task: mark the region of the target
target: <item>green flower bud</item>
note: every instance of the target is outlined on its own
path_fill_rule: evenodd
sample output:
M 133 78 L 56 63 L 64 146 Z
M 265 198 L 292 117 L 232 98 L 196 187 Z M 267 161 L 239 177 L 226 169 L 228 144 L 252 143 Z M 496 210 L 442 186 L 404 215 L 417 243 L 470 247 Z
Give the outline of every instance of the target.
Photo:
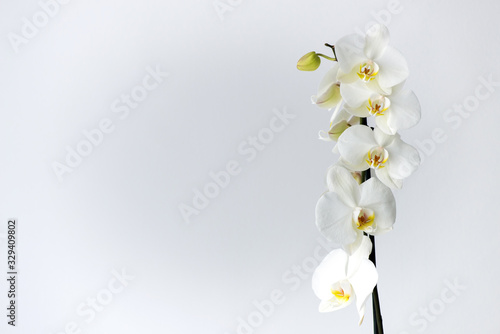
M 320 65 L 321 61 L 320 58 L 316 52 L 312 51 L 301 57 L 297 63 L 297 69 L 301 70 L 302 71 L 313 71 L 317 69 Z

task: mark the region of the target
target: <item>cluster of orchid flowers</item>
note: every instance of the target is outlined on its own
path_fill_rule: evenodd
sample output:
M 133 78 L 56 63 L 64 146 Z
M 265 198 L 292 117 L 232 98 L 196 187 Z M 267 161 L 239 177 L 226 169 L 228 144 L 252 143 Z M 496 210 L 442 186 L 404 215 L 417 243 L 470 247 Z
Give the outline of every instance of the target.
M 376 267 L 371 259 L 374 238 L 391 230 L 396 218 L 396 208 L 395 199 L 391 190 L 401 188 L 403 181 L 415 171 L 420 163 L 418 151 L 400 138 L 398 131 L 410 128 L 420 121 L 420 104 L 415 94 L 403 86 L 409 74 L 407 63 L 401 53 L 389 45 L 389 31 L 384 25 L 376 24 L 367 31 L 365 36 L 354 34 L 343 37 L 333 46 L 325 44 L 333 49 L 334 58 L 313 52 L 308 53 L 299 60 L 297 66 L 298 70 L 313 71 L 319 67 L 321 57 L 334 61 L 333 66 L 326 74 L 321 82 L 317 95 L 312 97 L 313 103 L 323 108 L 334 110 L 328 131 L 320 131 L 319 136 L 322 140 L 337 142 L 332 151 L 340 155 L 339 160 L 327 172 L 327 191 L 320 198 L 316 207 L 316 224 L 321 233 L 330 241 L 338 246 L 323 260 L 314 273 L 312 281 L 313 290 L 320 300 L 319 311 L 326 312 L 341 309 L 355 302 L 362 324 L 367 299 L 375 291 L 378 278 Z M 376 176 L 370 178 L 372 169 Z

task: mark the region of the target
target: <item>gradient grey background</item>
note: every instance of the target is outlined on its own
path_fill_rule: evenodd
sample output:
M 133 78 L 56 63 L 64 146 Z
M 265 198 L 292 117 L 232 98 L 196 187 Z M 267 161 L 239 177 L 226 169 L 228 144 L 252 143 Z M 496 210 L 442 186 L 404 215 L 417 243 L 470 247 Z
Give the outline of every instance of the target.
M 320 235 L 314 224 L 314 207 L 324 188 L 325 169 L 338 158 L 331 153 L 332 144 L 317 140 L 317 132 L 328 127 L 329 113 L 309 103 L 329 63 L 308 74 L 295 70 L 296 60 L 309 51 L 329 52 L 323 44 L 363 28 L 377 17 L 390 28 L 392 44 L 406 56 L 411 72 L 407 84 L 421 99 L 422 122 L 401 134 L 405 140 L 423 151 L 423 165 L 396 193 L 398 216 L 394 231 L 377 239 L 379 289 L 386 333 L 394 334 L 433 333 L 500 333 L 500 325 L 494 311 L 500 307 L 498 190 L 500 83 L 464 118 L 448 110 L 471 102 L 483 79 L 500 82 L 498 2 L 490 1 L 396 1 L 370 1 L 220 0 L 232 8 L 219 16 L 212 1 L 70 1 L 16 53 L 8 40 L 9 33 L 20 34 L 24 17 L 29 19 L 42 9 L 36 0 L 0 1 L 1 100 L 0 140 L 0 263 L 5 275 L 7 218 L 19 219 L 19 292 L 18 327 L 6 326 L 6 280 L 0 282 L 0 333 L 69 333 L 65 327 L 74 322 L 80 333 L 183 333 L 236 334 L 240 316 L 244 320 L 257 311 L 254 301 L 268 300 L 275 289 L 282 292 L 281 301 L 256 329 L 242 333 L 372 333 L 370 305 L 364 323 L 359 329 L 354 306 L 328 315 L 317 312 L 318 301 L 309 284 Z M 74 148 L 85 138 L 82 131 L 94 129 L 107 117 L 116 128 L 60 183 L 52 168 L 53 161 L 64 162 L 67 146 Z M 187 224 L 179 212 L 179 204 L 192 205 L 194 191 L 211 182 L 210 173 L 221 171 L 230 160 L 239 162 L 241 172 Z M 149 66 L 170 73 L 124 120 L 111 110 L 112 103 L 141 83 Z M 237 148 L 269 125 L 275 110 L 285 109 L 296 117 L 250 162 Z M 76 311 L 83 302 L 102 294 L 113 277 L 113 270 L 135 276 L 90 322 Z M 464 287 L 456 292 L 452 302 L 443 303 L 442 294 L 454 280 Z M 422 314 L 431 307 L 440 311 L 426 319 Z M 428 144 L 436 130 L 442 142 Z

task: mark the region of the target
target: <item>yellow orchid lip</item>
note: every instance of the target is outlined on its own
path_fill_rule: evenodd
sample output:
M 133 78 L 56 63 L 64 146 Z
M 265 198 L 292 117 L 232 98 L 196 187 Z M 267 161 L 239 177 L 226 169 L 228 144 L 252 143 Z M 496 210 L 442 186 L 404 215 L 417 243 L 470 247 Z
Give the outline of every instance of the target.
M 339 281 L 337 282 L 330 287 L 330 290 L 333 296 L 335 296 L 330 300 L 336 304 L 345 304 L 350 302 L 350 298 L 352 294 L 352 287 L 350 283 L 347 279 L 343 279 L 345 280 Z
M 367 153 L 368 159 L 364 160 L 371 166 L 369 167 L 377 169 L 385 167 L 385 163 L 387 162 L 389 158 L 389 154 L 387 150 L 382 147 L 377 147 L 373 148 Z
M 373 232 L 374 230 L 374 226 L 375 214 L 373 210 L 366 208 L 361 208 L 357 207 L 353 212 L 353 222 L 357 229 L 367 232 Z
M 376 79 L 375 78 L 379 71 L 379 67 L 375 62 L 371 61 L 366 61 L 368 62 L 361 63 L 360 66 L 359 70 L 357 73 L 359 78 L 365 82 L 368 82 L 374 79 Z
M 378 116 L 382 116 L 386 110 L 390 107 L 390 100 L 386 97 L 382 96 L 378 96 L 373 99 L 371 98 L 368 99 L 368 106 L 366 106 L 371 115 Z
M 350 300 L 350 295 L 346 293 L 345 292 L 341 287 L 339 290 L 330 289 L 332 293 L 340 303 L 345 303 Z

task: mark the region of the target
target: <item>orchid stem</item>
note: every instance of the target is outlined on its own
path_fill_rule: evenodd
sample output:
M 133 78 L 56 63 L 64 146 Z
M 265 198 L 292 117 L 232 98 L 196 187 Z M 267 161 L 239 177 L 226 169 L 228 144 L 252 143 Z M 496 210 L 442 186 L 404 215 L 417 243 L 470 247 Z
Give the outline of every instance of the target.
M 375 286 L 373 290 L 372 297 L 373 318 L 374 326 L 374 334 L 383 334 L 383 325 L 377 286 Z M 376 267 L 375 239 L 374 235 L 369 235 L 370 239 L 372 243 L 372 251 L 369 258 L 373 263 Z M 366 169 L 368 170 L 362 172 L 362 181 L 364 182 L 371 177 L 370 169 Z M 360 124 L 363 125 L 368 126 L 367 122 L 367 118 L 360 118 Z
M 383 325 L 381 312 L 379 300 L 379 296 L 377 286 L 375 286 L 372 295 L 372 303 L 374 323 L 374 334 L 383 334 Z M 370 234 L 370 239 L 373 245 L 372 252 L 368 258 L 376 265 L 375 246 L 375 237 Z
M 335 46 L 333 45 L 331 45 L 327 43 L 325 43 L 325 47 L 326 46 L 332 49 L 332 50 L 334 54 L 336 60 L 337 58 L 335 50 Z
M 316 53 L 317 55 L 329 60 L 333 61 L 337 61 L 337 59 L 335 58 L 330 57 L 320 53 Z

